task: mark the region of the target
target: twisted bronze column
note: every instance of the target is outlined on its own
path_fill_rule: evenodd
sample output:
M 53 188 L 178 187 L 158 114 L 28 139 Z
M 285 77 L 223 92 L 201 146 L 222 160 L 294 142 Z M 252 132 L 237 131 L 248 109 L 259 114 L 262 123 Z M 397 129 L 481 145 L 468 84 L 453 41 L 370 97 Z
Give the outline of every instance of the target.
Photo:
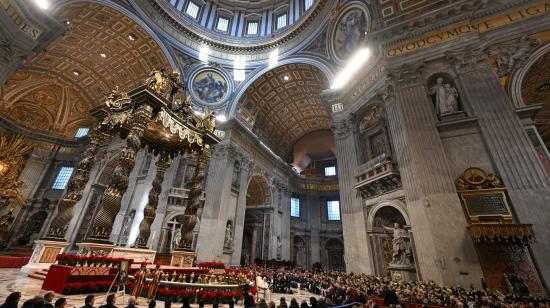
M 121 152 L 111 178 L 109 185 L 101 197 L 100 208 L 93 222 L 91 232 L 88 236 L 88 239 L 94 241 L 107 242 L 111 233 L 114 220 L 120 209 L 122 197 L 128 187 L 129 175 L 135 165 L 135 156 L 141 146 L 141 140 L 145 129 L 152 117 L 152 107 L 146 104 L 142 104 L 135 112 L 130 121 L 132 127 L 126 139 L 127 146 Z
M 89 180 L 91 170 L 95 162 L 95 157 L 101 145 L 109 139 L 109 135 L 105 131 L 104 127 L 98 126 L 91 133 L 89 146 L 83 153 L 80 160 L 77 164 L 75 172 L 69 180 L 65 194 L 58 203 L 58 211 L 51 223 L 46 238 L 48 239 L 64 241 L 64 237 L 73 214 L 74 206 L 82 197 L 83 188 Z
M 139 229 L 140 233 L 136 241 L 137 246 L 140 248 L 147 248 L 147 242 L 149 238 L 150 234 L 150 227 L 153 222 L 155 218 L 159 195 L 161 193 L 162 185 L 163 180 L 165 172 L 170 165 L 170 157 L 166 154 L 161 154 L 156 164 L 156 174 L 154 179 L 152 183 L 152 187 L 148 195 L 148 202 L 144 209 L 144 217 L 140 224 Z
M 192 187 L 189 194 L 189 202 L 186 208 L 181 229 L 182 238 L 181 236 L 180 247 L 187 249 L 191 249 L 192 245 L 193 236 L 192 232 L 197 222 L 197 211 L 200 206 L 200 197 L 202 193 L 202 184 L 205 174 L 206 165 L 210 157 L 210 148 L 204 148 L 197 158 L 197 164 L 192 182 Z

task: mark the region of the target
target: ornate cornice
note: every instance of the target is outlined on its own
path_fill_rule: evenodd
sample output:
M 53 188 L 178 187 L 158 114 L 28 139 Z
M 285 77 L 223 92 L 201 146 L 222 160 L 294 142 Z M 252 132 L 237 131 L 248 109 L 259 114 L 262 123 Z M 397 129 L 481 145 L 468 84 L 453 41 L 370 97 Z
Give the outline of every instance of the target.
M 315 7 L 308 12 L 307 15 L 289 26 L 287 30 L 281 33 L 257 39 L 246 37 L 241 38 L 228 36 L 213 36 L 210 30 L 206 29 L 198 23 L 187 21 L 168 4 L 163 4 L 153 0 L 140 0 L 135 3 L 150 18 L 155 22 L 157 26 L 169 36 L 191 49 L 198 50 L 197 45 L 203 44 L 208 46 L 212 49 L 220 51 L 228 55 L 236 55 L 243 56 L 250 55 L 254 59 L 246 59 L 247 61 L 262 60 L 266 60 L 270 51 L 276 48 L 279 48 L 279 55 L 292 49 L 317 36 L 318 32 L 323 29 L 322 24 L 327 21 L 326 15 L 330 12 L 333 2 L 326 0 L 319 0 Z M 265 53 L 265 59 L 260 59 L 259 52 Z M 224 55 L 217 55 L 213 52 L 210 56 L 216 58 Z M 288 44 L 293 40 L 295 44 Z M 172 31 L 166 28 L 171 27 Z
M 489 68 L 490 66 L 488 59 L 489 50 L 484 47 L 479 47 L 475 48 L 469 47 L 471 48 L 465 48 L 462 50 L 445 53 L 447 58 L 452 63 L 456 71 L 460 73 L 463 73 L 483 68 Z
M 371 34 L 373 38 L 381 41 L 383 47 L 399 44 L 413 39 L 424 34 L 443 29 L 452 25 L 467 21 L 474 20 L 497 14 L 515 7 L 533 2 L 529 0 L 503 1 L 489 1 L 487 2 L 475 0 L 464 0 L 459 3 L 453 3 L 441 9 L 436 13 L 432 11 L 414 18 L 408 19 L 404 22 L 396 24 L 386 28 L 383 28 Z
M 53 137 L 48 135 L 35 132 L 19 126 L 10 120 L 6 117 L 0 117 L 0 127 L 5 129 L 16 134 L 20 134 L 26 137 L 39 143 L 49 144 L 49 145 L 62 147 L 69 148 L 80 148 L 88 142 L 88 138 L 83 138 L 77 139 L 73 141 L 60 138 Z

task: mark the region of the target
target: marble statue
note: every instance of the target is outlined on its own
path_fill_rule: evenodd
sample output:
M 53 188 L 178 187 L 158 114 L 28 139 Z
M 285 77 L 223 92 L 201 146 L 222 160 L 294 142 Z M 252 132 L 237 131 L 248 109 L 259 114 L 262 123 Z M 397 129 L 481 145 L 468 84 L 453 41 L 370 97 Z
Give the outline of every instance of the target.
M 172 240 L 172 247 L 175 248 L 179 248 L 181 239 L 181 228 L 176 228 L 176 230 Z
M 519 68 L 525 64 L 534 50 L 541 44 L 540 40 L 524 35 L 519 38 L 518 42 L 511 43 L 494 46 L 490 48 L 489 53 L 490 56 L 495 57 L 495 63 L 498 69 L 497 73 L 500 78 L 508 75 L 513 71 Z
M 280 259 L 282 255 L 282 245 L 281 240 L 279 236 L 277 236 L 277 247 L 276 245 L 277 258 Z
M 393 228 L 384 227 L 389 230 L 393 230 L 392 247 L 392 259 L 391 264 L 404 265 L 410 265 L 412 260 L 412 255 L 408 233 L 400 224 L 396 222 Z
M 444 81 L 443 77 L 438 77 L 436 81 L 436 85 L 431 88 L 431 95 L 435 96 L 436 104 L 436 110 L 439 116 L 453 113 L 459 111 L 458 104 L 458 91 L 448 83 L 443 83 Z
M 231 249 L 233 245 L 233 234 L 232 225 L 231 221 L 228 221 L 226 225 L 225 235 L 224 242 L 224 247 L 228 249 Z

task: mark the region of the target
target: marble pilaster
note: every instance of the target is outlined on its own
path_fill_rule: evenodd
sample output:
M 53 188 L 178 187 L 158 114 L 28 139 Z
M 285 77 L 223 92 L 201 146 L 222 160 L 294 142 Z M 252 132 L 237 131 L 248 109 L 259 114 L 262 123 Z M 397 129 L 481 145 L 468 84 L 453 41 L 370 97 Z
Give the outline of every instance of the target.
M 441 140 L 436 129 L 437 118 L 422 81 L 420 67 L 404 69 L 396 74 L 396 78 L 388 81 L 385 97 L 387 114 L 393 145 L 398 163 L 406 199 L 412 229 L 415 235 L 416 253 L 418 268 L 422 277 L 428 277 L 441 284 L 462 285 L 479 284 L 479 278 L 482 274 L 473 244 L 467 232 L 467 222 L 454 186 L 454 175 L 450 172 Z M 463 272 L 464 267 L 469 272 Z
M 239 184 L 240 189 L 238 194 L 237 201 L 234 224 L 235 224 L 234 229 L 233 252 L 231 256 L 231 265 L 239 266 L 241 261 L 242 247 L 246 206 L 246 198 L 248 186 L 249 174 L 250 169 L 253 167 L 253 163 L 249 160 L 241 162 L 240 186 Z
M 234 160 L 229 152 L 234 150 L 229 142 L 224 142 L 215 146 L 214 153 L 209 163 L 206 187 L 206 198 L 200 224 L 201 230 L 199 233 L 196 249 L 198 262 L 207 261 L 222 261 L 223 253 L 224 236 L 223 236 L 226 224 L 224 209 L 226 202 L 230 199 Z
M 320 261 L 320 239 L 319 235 L 321 218 L 321 207 L 322 209 L 321 201 L 318 194 L 311 194 L 308 199 L 309 215 L 309 221 L 311 236 L 310 235 L 311 258 L 311 264 L 313 264 Z
M 514 109 L 511 101 L 486 59 L 483 53 L 474 50 L 470 53 L 465 52 L 463 56 L 455 58 L 455 67 L 459 75 L 459 80 L 475 114 L 479 119 L 480 130 L 494 164 L 496 174 L 500 175 L 507 189 L 518 223 L 533 224 L 537 240 L 531 247 L 533 255 L 543 279 L 547 285 L 550 281 L 550 264 L 547 259 L 550 254 L 550 231 L 547 227 L 550 223 L 550 211 L 548 207 L 550 200 L 550 180 L 521 122 Z
M 347 272 L 366 273 L 373 273 L 370 254 L 366 244 L 367 240 L 366 224 L 363 213 L 362 202 L 354 187 L 355 183 L 354 175 L 358 165 L 358 157 L 356 132 L 357 133 L 353 117 L 335 119 L 333 125 L 333 130 L 335 134 L 336 148 L 336 154 L 338 165 L 338 175 L 340 191 L 340 200 L 342 227 L 344 239 L 344 244 L 346 268 Z

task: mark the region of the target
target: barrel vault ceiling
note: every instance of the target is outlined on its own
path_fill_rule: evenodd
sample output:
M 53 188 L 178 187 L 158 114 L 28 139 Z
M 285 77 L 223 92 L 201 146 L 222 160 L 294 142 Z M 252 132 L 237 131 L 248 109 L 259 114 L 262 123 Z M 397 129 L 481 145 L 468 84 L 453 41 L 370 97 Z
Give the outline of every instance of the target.
M 303 136 L 314 131 L 330 129 L 330 115 L 320 96 L 321 91 L 328 88 L 328 82 L 322 73 L 316 68 L 307 64 L 289 64 L 274 69 L 259 77 L 247 90 L 239 102 L 237 109 L 237 118 L 248 127 L 279 156 L 289 163 L 292 159 L 293 145 Z
M 33 59 L 26 62 L 24 66 L 15 72 L 0 93 L 0 113 L 18 125 L 36 132 L 66 139 L 74 139 L 75 131 L 80 127 L 90 127 L 92 120 L 88 111 L 90 107 L 99 104 L 103 99 L 106 93 L 116 85 L 125 90 L 139 85 L 153 68 L 171 68 L 162 51 L 155 41 L 136 23 L 128 17 L 110 7 L 89 3 L 74 3 L 62 8 L 55 17 L 67 25 L 67 31 Z

